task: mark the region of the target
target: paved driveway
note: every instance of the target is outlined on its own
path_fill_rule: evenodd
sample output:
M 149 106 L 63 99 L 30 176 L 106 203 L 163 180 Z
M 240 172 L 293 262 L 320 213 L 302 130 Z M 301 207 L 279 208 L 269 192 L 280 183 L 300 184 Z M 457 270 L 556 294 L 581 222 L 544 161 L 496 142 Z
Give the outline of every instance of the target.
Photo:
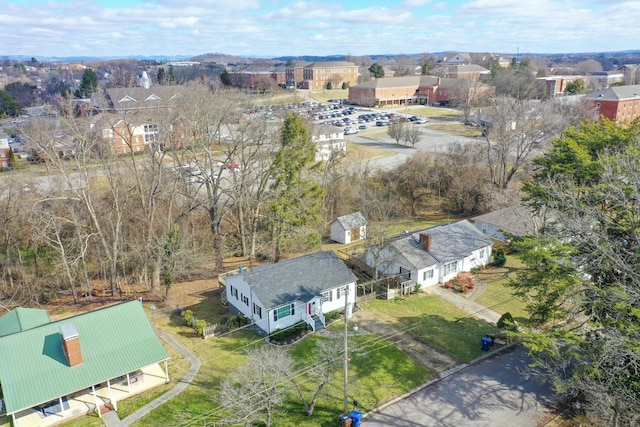
M 551 414 L 544 404 L 551 401 L 552 393 L 548 387 L 539 383 L 526 375 L 529 359 L 519 346 L 469 367 L 438 382 L 405 399 L 393 404 L 363 421 L 363 427 L 383 426 L 388 427 L 428 426 L 449 427 L 479 427 L 483 426 L 502 427 L 537 427 Z

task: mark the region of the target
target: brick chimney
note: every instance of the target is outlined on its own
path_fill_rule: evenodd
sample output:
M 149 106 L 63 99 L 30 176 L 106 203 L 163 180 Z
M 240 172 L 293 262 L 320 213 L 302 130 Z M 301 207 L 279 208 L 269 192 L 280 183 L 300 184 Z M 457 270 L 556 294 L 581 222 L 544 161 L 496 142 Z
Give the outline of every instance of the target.
M 430 234 L 424 233 L 420 233 L 419 236 L 419 241 L 421 246 L 427 251 L 431 251 L 432 247 L 432 237 Z
M 69 366 L 72 367 L 82 364 L 82 356 L 79 337 L 79 334 L 74 324 L 71 323 L 60 326 L 60 330 L 63 341 L 63 347 Z

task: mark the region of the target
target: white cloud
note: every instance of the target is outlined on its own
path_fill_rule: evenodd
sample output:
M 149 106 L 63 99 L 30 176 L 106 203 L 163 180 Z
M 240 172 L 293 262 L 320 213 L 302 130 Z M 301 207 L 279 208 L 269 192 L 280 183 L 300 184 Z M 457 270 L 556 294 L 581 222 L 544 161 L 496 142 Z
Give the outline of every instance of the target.
M 350 2 L 267 0 L 157 0 L 122 8 L 103 6 L 97 2 L 106 0 L 44 2 L 28 8 L 9 3 L 17 0 L 0 0 L 0 55 L 52 55 L 63 56 L 88 53 L 105 56 L 139 54 L 193 55 L 213 51 L 242 55 L 302 55 L 402 53 L 434 52 L 447 50 L 513 52 L 519 46 L 521 51 L 542 52 L 617 50 L 636 48 L 640 37 L 640 28 L 635 21 L 640 14 L 640 1 L 537 0 L 533 3 L 517 0 L 475 0 L 459 3 L 431 0 L 370 0 L 366 7 L 355 7 Z

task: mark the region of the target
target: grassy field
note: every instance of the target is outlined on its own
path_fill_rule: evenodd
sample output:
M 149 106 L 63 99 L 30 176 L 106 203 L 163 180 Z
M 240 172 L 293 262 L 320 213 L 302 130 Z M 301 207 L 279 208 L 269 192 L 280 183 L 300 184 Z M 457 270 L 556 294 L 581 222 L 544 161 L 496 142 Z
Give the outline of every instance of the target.
M 332 90 L 318 91 L 314 91 L 309 93 L 308 98 L 320 102 L 328 102 L 329 99 L 348 99 L 348 89 L 334 89 Z
M 496 328 L 483 321 L 473 318 L 461 309 L 434 296 L 426 295 L 406 298 L 399 298 L 389 301 L 375 300 L 366 304 L 366 308 L 374 311 L 381 317 L 395 320 L 399 326 L 441 350 L 454 356 L 462 362 L 467 363 L 483 354 L 479 344 L 481 337 Z
M 444 123 L 437 123 L 427 124 L 428 128 L 446 133 L 460 136 L 471 137 L 479 137 L 483 135 L 479 128 L 471 126 L 467 126 L 461 123 L 457 122 L 452 122 L 448 123 L 446 122 Z
M 392 155 L 394 154 L 393 152 L 360 144 L 358 144 L 347 141 L 347 156 L 342 160 L 344 164 L 348 165 L 362 162 Z
M 525 322 L 528 318 L 528 314 L 525 309 L 525 304 L 521 300 L 514 298 L 510 290 L 506 285 L 510 278 L 515 278 L 515 274 L 523 265 L 516 257 L 507 255 L 507 262 L 504 267 L 494 267 L 490 266 L 475 274 L 477 278 L 488 284 L 487 288 L 475 301 L 501 314 L 509 311 L 517 322 L 521 323 Z
M 411 114 L 421 116 L 428 118 L 438 119 L 455 118 L 460 118 L 462 115 L 462 113 L 458 111 L 450 109 L 431 107 L 413 107 L 409 110 Z

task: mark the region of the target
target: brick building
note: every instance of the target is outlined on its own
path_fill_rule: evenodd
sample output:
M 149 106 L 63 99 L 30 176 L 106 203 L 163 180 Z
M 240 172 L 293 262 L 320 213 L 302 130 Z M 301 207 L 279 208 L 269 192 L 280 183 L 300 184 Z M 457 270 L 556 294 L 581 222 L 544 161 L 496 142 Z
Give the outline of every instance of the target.
M 640 116 L 640 85 L 631 85 L 627 86 L 616 86 L 592 92 L 586 95 L 585 99 L 593 105 L 596 117 L 603 117 L 620 122 L 631 122 Z
M 306 65 L 298 64 L 287 68 L 287 86 L 295 85 L 299 89 L 320 90 L 327 89 L 329 82 L 332 88 L 337 89 L 341 88 L 345 82 L 348 87 L 358 84 L 359 67 L 352 62 L 342 61 L 334 61 L 332 62 L 321 62 L 307 63 Z

